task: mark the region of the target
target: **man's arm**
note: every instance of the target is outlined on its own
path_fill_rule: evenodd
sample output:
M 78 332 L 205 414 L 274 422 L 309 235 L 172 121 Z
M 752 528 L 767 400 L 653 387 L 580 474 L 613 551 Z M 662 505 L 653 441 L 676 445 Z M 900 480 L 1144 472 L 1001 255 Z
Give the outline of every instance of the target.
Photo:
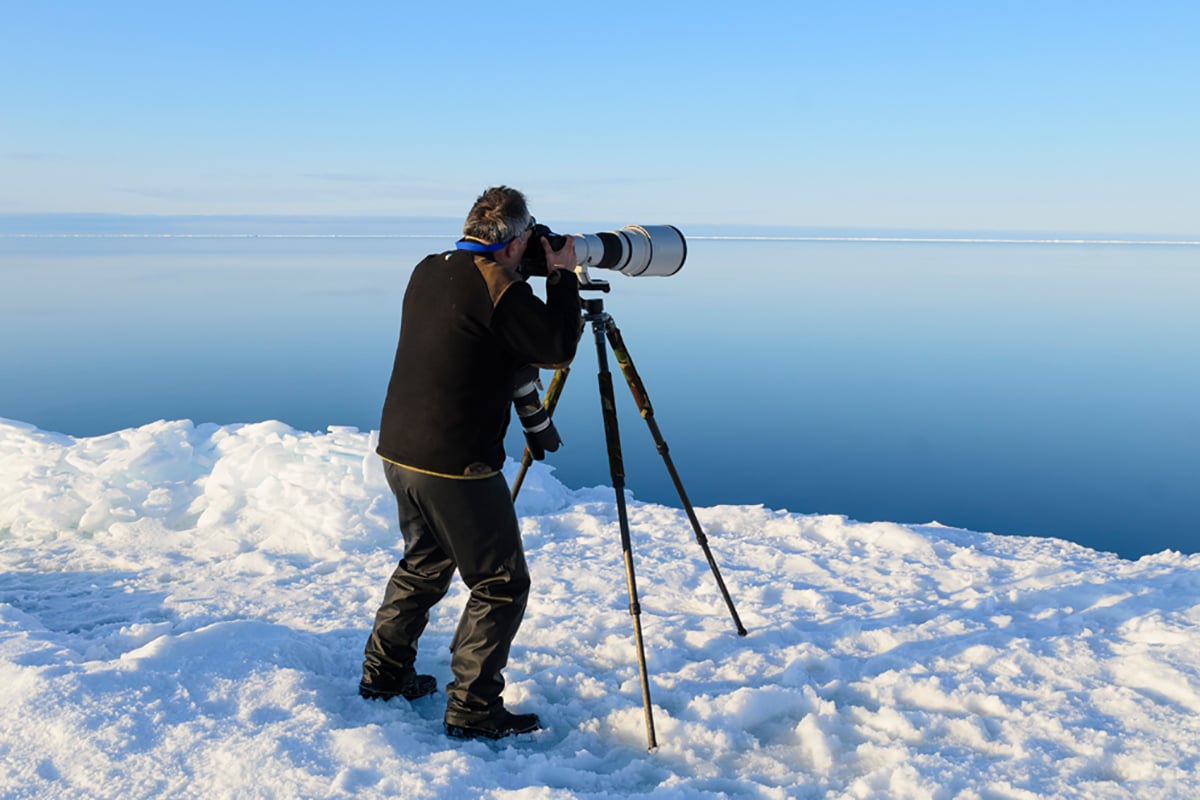
M 519 361 L 551 368 L 565 365 L 573 359 L 582 330 L 582 319 L 578 280 L 573 270 L 555 269 L 546 278 L 546 302 L 536 297 L 527 283 L 519 283 L 509 288 L 500 299 L 493 314 L 492 328 L 505 348 Z

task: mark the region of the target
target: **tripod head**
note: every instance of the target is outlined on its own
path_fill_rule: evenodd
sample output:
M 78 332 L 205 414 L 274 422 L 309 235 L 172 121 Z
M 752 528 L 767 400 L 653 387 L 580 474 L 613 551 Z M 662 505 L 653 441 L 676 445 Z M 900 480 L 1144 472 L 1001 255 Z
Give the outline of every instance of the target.
M 580 291 L 596 291 L 606 293 L 610 291 L 610 286 L 609 281 L 591 278 L 587 271 L 586 267 L 581 265 L 575 268 L 575 272 L 579 281 L 579 285 Z

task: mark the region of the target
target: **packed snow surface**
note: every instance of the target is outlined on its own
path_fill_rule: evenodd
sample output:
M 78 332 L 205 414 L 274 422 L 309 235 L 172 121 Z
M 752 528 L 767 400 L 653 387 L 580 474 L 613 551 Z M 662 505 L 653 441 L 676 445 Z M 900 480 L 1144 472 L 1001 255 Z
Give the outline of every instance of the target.
M 749 636 L 739 637 L 683 510 L 631 501 L 629 512 L 659 749 L 649 752 L 614 497 L 610 488 L 569 489 L 536 464 L 518 502 L 535 589 L 506 674 L 508 705 L 540 714 L 546 730 L 495 743 L 451 741 L 442 731 L 443 693 L 408 704 L 364 701 L 356 693 L 362 646 L 401 544 L 393 507 L 369 434 L 343 428 L 307 434 L 277 422 L 223 426 L 166 421 L 83 440 L 0 419 L 0 797 L 146 797 L 779 798 L 1194 798 L 1200 790 L 1200 557 L 1166 552 L 1131 562 L 1058 540 L 996 536 L 928 524 L 865 523 L 753 506 L 700 508 L 698 516 Z M 424 636 L 417 668 L 450 681 L 447 646 L 465 597 L 457 581 Z

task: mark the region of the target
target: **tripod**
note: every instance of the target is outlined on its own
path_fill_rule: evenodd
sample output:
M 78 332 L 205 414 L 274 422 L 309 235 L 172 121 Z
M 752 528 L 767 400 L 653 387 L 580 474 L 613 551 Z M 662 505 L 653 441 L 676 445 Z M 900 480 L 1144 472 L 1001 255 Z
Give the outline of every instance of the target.
M 599 390 L 611 479 L 615 493 L 626 578 L 641 684 L 649 750 L 657 748 L 640 616 L 640 610 L 624 490 L 625 476 L 612 379 L 607 360 L 606 341 L 611 348 L 642 417 L 646 422 L 691 524 L 697 541 L 703 551 L 739 634 L 743 637 L 748 633 L 742 624 L 718 568 L 700 524 L 669 453 L 669 449 L 659 429 L 647 394 L 613 318 L 604 310 L 602 298 L 584 300 L 584 322 L 591 322 L 597 353 Z M 564 386 L 569 369 L 563 368 L 556 371 L 542 402 L 548 413 L 552 413 Z M 527 471 L 534 458 L 527 447 L 512 486 L 512 496 L 515 501 Z M 607 283 L 585 283 L 582 288 L 607 290 Z

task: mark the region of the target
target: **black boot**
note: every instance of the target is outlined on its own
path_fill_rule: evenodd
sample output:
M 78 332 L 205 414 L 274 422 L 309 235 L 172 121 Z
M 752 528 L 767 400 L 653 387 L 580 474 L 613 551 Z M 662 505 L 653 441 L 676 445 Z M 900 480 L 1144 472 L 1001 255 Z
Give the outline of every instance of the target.
M 491 739 L 499 739 L 512 735 L 534 732 L 541 729 L 540 722 L 536 714 L 513 714 L 500 705 L 487 716 L 471 721 L 447 715 L 444 724 L 446 733 L 453 738 L 466 739 L 486 738 Z
M 398 682 L 391 683 L 377 679 L 368 683 L 365 679 L 359 685 L 359 695 L 365 699 L 388 701 L 396 697 L 401 697 L 410 701 L 435 693 L 437 689 L 437 681 L 435 677 L 430 675 L 420 675 L 413 672 L 404 679 Z

